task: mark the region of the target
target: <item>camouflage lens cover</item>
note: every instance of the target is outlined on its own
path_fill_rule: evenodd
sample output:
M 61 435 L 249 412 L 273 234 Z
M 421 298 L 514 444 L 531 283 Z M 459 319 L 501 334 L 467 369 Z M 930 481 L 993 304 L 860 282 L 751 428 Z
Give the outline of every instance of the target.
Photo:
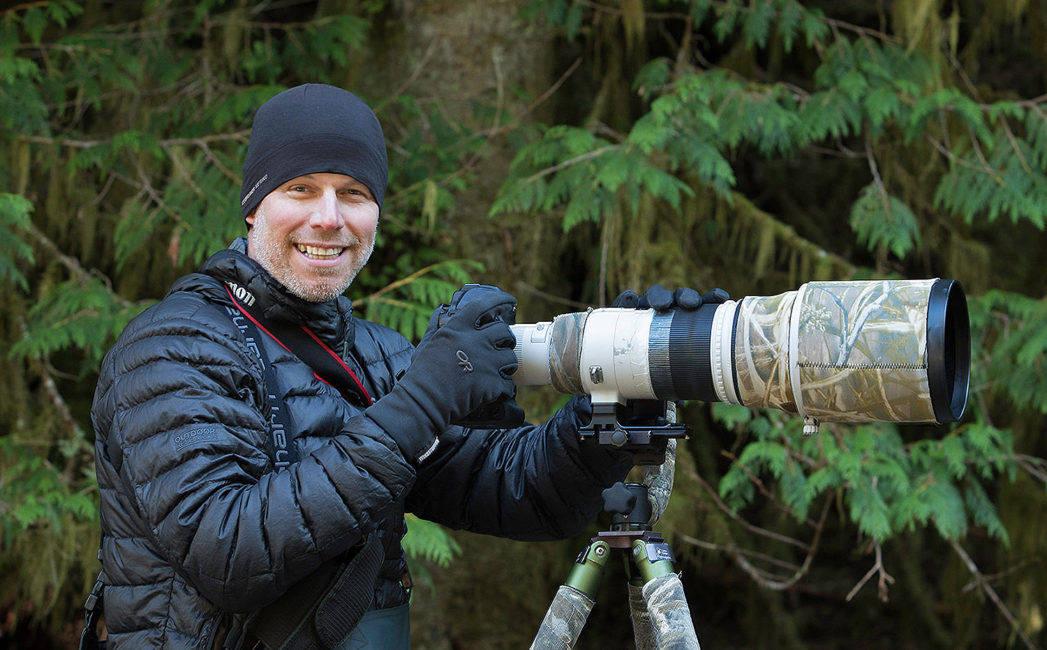
M 927 329 L 929 296 L 935 280 L 911 281 L 809 282 L 795 291 L 768 297 L 749 296 L 741 301 L 735 334 L 734 360 L 739 398 L 746 406 L 774 408 L 813 417 L 823 421 L 862 422 L 874 421 L 935 422 L 928 379 Z

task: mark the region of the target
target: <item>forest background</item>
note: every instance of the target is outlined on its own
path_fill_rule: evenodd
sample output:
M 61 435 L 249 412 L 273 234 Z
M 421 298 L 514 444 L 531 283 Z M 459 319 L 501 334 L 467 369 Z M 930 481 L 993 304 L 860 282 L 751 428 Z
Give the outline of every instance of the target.
M 170 283 L 244 231 L 236 203 L 251 114 L 267 97 L 290 85 L 318 80 L 350 88 L 371 103 L 386 128 L 391 180 L 374 259 L 349 291 L 360 313 L 417 338 L 431 310 L 465 279 L 497 284 L 519 296 L 521 323 L 608 303 L 621 289 L 650 286 L 724 287 L 734 296 L 777 294 L 816 279 L 948 277 L 960 280 L 969 294 L 974 371 L 967 416 L 951 426 L 824 426 L 820 435 L 804 440 L 795 416 L 692 402 L 681 411 L 695 432 L 680 449 L 673 500 L 659 527 L 676 549 L 700 641 L 709 648 L 1043 647 L 1047 596 L 1047 383 L 1044 379 L 1047 338 L 1047 175 L 1047 3 L 1043 0 L 691 0 L 335 0 L 49 1 L 0 4 L 0 592 L 0 647 L 68 647 L 78 632 L 82 603 L 97 571 L 98 516 L 89 409 L 100 358 L 130 318 L 164 295 Z M 587 535 L 561 543 L 526 544 L 440 530 L 413 519 L 407 546 L 421 575 L 411 621 L 416 648 L 525 647 Z M 608 575 L 579 648 L 625 647 L 629 635 L 623 572 Z M 520 395 L 533 420 L 547 418 L 563 397 L 537 389 Z

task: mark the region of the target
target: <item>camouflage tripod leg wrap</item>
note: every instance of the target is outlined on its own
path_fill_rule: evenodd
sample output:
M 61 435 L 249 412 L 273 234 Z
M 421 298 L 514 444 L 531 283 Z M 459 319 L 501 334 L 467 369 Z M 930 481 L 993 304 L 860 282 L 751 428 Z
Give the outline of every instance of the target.
M 653 645 L 642 645 L 637 639 L 637 648 L 668 650 L 701 650 L 680 579 L 675 573 L 669 573 L 655 578 L 644 585 L 641 590 L 643 599 L 646 603 L 649 617 L 649 624 L 653 631 Z
M 543 620 L 538 633 L 531 646 L 531 650 L 569 650 L 574 647 L 595 603 L 593 599 L 569 586 L 561 585 Z

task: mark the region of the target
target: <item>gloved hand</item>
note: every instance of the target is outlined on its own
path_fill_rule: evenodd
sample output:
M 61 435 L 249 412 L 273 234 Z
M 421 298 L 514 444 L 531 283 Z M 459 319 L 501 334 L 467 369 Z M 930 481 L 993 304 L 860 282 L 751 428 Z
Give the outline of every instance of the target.
M 696 290 L 688 288 L 678 288 L 672 292 L 661 285 L 656 284 L 650 287 L 642 296 L 638 296 L 634 290 L 625 290 L 617 296 L 610 306 L 622 308 L 654 309 L 658 312 L 664 312 L 676 308 L 691 311 L 698 309 L 704 304 L 721 304 L 729 300 L 729 294 L 724 290 L 718 288 L 700 295 Z
M 366 410 L 366 414 L 393 438 L 409 460 L 416 460 L 452 422 L 461 420 L 484 405 L 500 401 L 511 402 L 516 389 L 511 377 L 518 367 L 514 352 L 515 340 L 508 323 L 516 305 L 516 299 L 496 287 L 473 285 L 456 293 L 450 308 L 442 308 L 434 312 L 427 329 L 413 355 L 411 365 L 391 391 Z
M 661 314 L 673 310 L 694 311 L 706 304 L 722 304 L 730 298 L 725 290 L 718 288 L 700 295 L 696 290 L 688 288 L 679 288 L 671 292 L 661 285 L 656 285 L 650 287 L 642 296 L 638 296 L 633 290 L 627 290 L 618 295 L 612 303 L 612 307 L 644 309 L 653 309 Z M 630 404 L 643 404 L 649 400 L 629 400 Z M 655 404 L 659 400 L 651 400 L 650 404 Z

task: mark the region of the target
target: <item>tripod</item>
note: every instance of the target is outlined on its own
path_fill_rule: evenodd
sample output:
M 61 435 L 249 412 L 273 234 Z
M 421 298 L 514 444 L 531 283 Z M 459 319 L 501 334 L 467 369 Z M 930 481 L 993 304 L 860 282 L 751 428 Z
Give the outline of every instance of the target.
M 640 650 L 700 650 L 681 582 L 674 568 L 675 557 L 670 547 L 652 526 L 661 516 L 671 492 L 675 458 L 676 439 L 686 435 L 687 428 L 676 423 L 675 403 L 671 402 L 631 403 L 626 410 L 610 405 L 594 404 L 594 418 L 584 434 L 598 436 L 599 443 L 632 450 L 636 464 L 646 466 L 644 483 L 618 483 L 603 492 L 604 510 L 612 514 L 610 530 L 599 532 L 579 555 L 564 584 L 560 586 L 531 646 L 531 650 L 569 650 L 574 647 L 595 604 L 595 594 L 604 570 L 613 551 L 624 552 L 629 577 L 629 604 L 636 648 Z

